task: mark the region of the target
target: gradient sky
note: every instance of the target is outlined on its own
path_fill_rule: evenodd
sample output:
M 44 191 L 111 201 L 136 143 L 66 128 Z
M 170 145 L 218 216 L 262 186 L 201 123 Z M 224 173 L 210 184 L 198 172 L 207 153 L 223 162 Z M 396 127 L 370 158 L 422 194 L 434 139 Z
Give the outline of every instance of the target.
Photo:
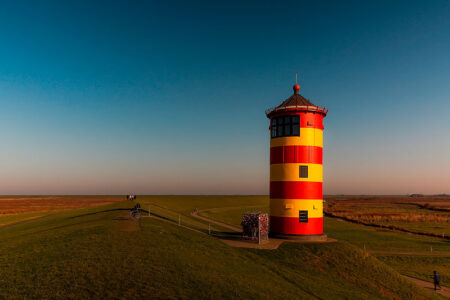
M 324 152 L 324 192 L 328 194 L 369 194 L 450 193 L 450 1 L 294 1 L 290 2 L 256 1 L 202 1 L 196 2 L 152 1 L 53 1 L 1 1 L 0 7 L 0 194 L 267 194 L 269 179 L 269 123 L 263 111 L 279 104 L 292 94 L 295 72 L 299 72 L 301 93 L 315 104 L 328 107 L 329 113 L 325 119 Z

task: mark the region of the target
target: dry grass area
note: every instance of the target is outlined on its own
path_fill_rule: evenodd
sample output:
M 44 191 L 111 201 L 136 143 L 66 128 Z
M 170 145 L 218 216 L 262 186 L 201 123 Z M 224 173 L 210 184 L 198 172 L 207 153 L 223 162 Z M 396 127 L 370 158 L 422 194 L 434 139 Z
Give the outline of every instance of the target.
M 119 201 L 125 200 L 125 196 L 0 196 L 0 216 L 4 216 L 22 214 L 53 211 L 58 210 L 72 209 L 97 206 Z
M 342 218 L 360 223 L 389 226 L 393 229 L 404 229 L 411 232 L 422 233 L 426 233 L 432 235 L 450 235 L 450 197 L 419 197 L 419 198 L 403 196 L 331 196 L 326 199 L 326 203 L 324 209 L 328 215 Z

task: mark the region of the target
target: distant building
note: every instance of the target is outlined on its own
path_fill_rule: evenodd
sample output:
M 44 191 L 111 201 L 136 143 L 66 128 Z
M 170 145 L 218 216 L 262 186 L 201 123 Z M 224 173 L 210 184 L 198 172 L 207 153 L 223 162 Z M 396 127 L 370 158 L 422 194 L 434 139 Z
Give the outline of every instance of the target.
M 270 120 L 270 133 L 271 137 L 270 148 L 270 235 L 288 238 L 302 238 L 315 237 L 319 239 L 327 238 L 323 233 L 323 138 L 323 119 L 327 114 L 328 110 L 324 107 L 316 106 L 299 94 L 300 86 L 296 83 L 293 88 L 294 94 L 277 107 L 266 111 L 266 115 Z

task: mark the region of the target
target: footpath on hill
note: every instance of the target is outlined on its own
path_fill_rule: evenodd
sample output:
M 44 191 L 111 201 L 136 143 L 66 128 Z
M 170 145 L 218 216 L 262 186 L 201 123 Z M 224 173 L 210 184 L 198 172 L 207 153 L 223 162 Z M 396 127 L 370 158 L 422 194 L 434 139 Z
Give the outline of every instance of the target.
M 429 282 L 412 277 L 401 275 L 405 278 L 425 288 L 429 289 L 434 290 L 434 284 L 433 282 Z M 436 292 L 446 297 L 450 298 L 450 288 L 443 286 L 442 286 L 440 290 L 439 288 Z
M 275 239 L 270 239 L 261 243 L 261 244 L 250 242 L 248 240 L 244 240 L 239 236 L 233 235 L 235 236 L 225 235 L 216 235 L 216 237 L 226 244 L 233 247 L 252 248 L 258 249 L 273 250 L 277 249 L 284 242 L 291 242 L 314 243 L 323 243 L 336 242 L 336 240 L 330 238 L 325 241 L 299 241 L 279 238 Z M 198 210 L 191 212 L 191 216 L 199 219 L 231 230 L 235 232 L 241 233 L 242 229 L 238 227 L 218 221 L 202 216 L 197 213 L 199 213 L 211 210 L 216 210 L 221 208 L 211 208 L 209 209 Z M 238 207 L 225 207 L 227 209 L 240 208 Z
M 202 212 L 204 212 L 212 209 L 203 209 L 205 210 L 200 210 L 191 212 L 191 216 L 202 220 L 231 230 L 236 232 L 240 232 L 242 231 L 241 228 L 237 227 L 211 219 L 201 216 L 197 213 Z M 213 209 L 217 209 L 218 208 L 213 208 Z

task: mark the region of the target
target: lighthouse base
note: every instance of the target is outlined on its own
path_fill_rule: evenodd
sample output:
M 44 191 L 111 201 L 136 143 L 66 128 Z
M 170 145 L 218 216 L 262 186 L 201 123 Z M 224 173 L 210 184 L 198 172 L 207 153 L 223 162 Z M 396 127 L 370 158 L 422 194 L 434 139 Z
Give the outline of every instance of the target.
M 269 236 L 271 238 L 275 238 L 292 240 L 307 241 L 327 241 L 327 236 L 326 234 L 308 235 L 298 235 L 288 234 L 274 233 L 270 233 Z

